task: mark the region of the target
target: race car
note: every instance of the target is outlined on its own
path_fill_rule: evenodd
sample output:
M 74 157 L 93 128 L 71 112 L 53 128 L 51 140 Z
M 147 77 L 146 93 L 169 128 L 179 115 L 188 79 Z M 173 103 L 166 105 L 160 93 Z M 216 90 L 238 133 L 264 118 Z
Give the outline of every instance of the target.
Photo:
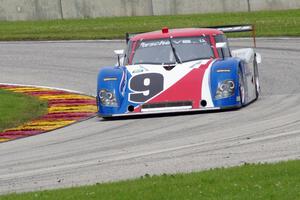
M 118 62 L 114 66 L 102 67 L 99 72 L 98 76 L 97 97 L 98 115 L 104 118 L 144 114 L 149 114 L 211 110 L 221 110 L 231 108 L 240 108 L 252 102 L 258 98 L 260 91 L 258 65 L 261 61 L 261 56 L 251 48 L 240 49 L 231 51 L 225 33 L 251 31 L 255 33 L 253 25 L 235 25 L 222 27 L 204 28 L 194 28 L 172 29 L 164 28 L 158 31 L 136 34 L 126 34 L 127 50 L 114 50 L 118 57 Z M 254 41 L 255 45 L 255 34 L 253 34 Z

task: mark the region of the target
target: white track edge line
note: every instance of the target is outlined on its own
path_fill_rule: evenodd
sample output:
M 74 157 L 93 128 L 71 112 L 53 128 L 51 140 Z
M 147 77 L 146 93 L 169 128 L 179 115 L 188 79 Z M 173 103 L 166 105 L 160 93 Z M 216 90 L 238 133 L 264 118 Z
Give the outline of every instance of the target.
M 56 90 L 64 91 L 72 93 L 82 94 L 83 95 L 88 95 L 80 91 L 72 90 L 61 88 L 55 87 L 43 86 L 35 85 L 25 84 L 21 84 L 5 83 L 1 83 L 0 81 L 0 85 L 16 86 L 32 87 L 39 88 L 51 89 Z M 95 95 L 91 95 L 89 96 L 93 96 Z

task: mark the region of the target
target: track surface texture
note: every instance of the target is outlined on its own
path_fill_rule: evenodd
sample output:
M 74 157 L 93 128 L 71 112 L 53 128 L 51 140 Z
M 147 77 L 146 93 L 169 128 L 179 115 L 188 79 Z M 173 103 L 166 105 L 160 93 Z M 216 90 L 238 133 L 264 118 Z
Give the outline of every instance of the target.
M 139 177 L 146 174 L 153 174 L 186 172 L 217 167 L 239 165 L 246 163 L 269 162 L 292 159 L 300 159 L 300 38 L 284 39 L 261 39 L 257 41 L 258 46 L 257 51 L 262 54 L 263 62 L 259 69 L 262 93 L 258 101 L 244 108 L 235 111 L 191 114 L 170 116 L 160 116 L 121 120 L 106 121 L 96 118 L 45 134 L 5 143 L 0 145 L 0 193 L 19 192 L 72 186 Z M 82 91 L 87 94 L 95 95 L 97 74 L 99 67 L 116 63 L 112 50 L 123 48 L 125 44 L 120 41 L 71 41 L 69 42 L 0 42 L 0 78 L 1 82 L 50 86 Z M 247 46 L 251 40 L 243 39 L 236 39 L 230 42 L 234 48 Z

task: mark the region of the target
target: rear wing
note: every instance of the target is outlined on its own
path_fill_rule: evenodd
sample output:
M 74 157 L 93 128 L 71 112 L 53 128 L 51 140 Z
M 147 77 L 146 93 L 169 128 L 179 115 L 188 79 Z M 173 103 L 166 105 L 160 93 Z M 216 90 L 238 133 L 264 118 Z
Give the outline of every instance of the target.
M 251 24 L 245 24 L 241 25 L 230 25 L 220 26 L 216 26 L 204 27 L 207 28 L 211 28 L 216 29 L 223 32 L 224 33 L 231 33 L 248 32 L 252 32 L 253 41 L 254 43 L 254 47 L 256 47 L 256 30 L 255 25 Z
M 252 32 L 253 41 L 254 43 L 254 47 L 256 47 L 256 32 L 255 25 L 249 24 L 244 24 L 242 25 L 232 25 L 218 26 L 200 27 L 203 28 L 210 28 L 219 30 L 223 32 L 224 33 L 230 33 L 247 32 Z M 126 44 L 128 44 L 129 40 L 133 37 L 138 34 L 144 33 L 146 32 L 137 32 L 135 33 L 126 33 Z

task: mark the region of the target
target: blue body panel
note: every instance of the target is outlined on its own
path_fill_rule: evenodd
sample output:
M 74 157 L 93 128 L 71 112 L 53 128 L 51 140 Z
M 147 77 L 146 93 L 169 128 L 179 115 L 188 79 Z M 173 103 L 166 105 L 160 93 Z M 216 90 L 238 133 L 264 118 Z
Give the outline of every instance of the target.
M 129 80 L 131 76 L 127 71 L 125 67 L 105 67 L 100 69 L 100 71 L 98 75 L 97 94 L 97 98 L 98 114 L 105 117 L 106 116 L 111 116 L 117 114 L 123 114 L 127 112 L 128 110 L 128 106 L 131 105 L 135 107 L 139 105 L 137 104 L 129 103 L 128 100 L 128 95 L 130 92 L 127 86 L 127 80 Z M 100 103 L 98 94 L 101 89 L 106 89 L 106 90 L 114 92 L 118 103 L 118 106 L 114 107 L 104 106 Z M 108 78 L 112 78 L 116 80 L 110 80 L 106 81 L 104 80 Z
M 236 107 L 241 106 L 240 103 L 238 96 L 239 98 L 239 88 L 238 71 L 240 60 L 239 60 L 235 58 L 225 58 L 224 60 L 222 59 L 217 60 L 213 65 L 211 69 L 211 78 L 210 76 L 211 84 L 211 91 L 213 99 L 213 103 L 215 107 L 225 108 L 228 107 Z M 215 94 L 216 94 L 219 82 L 225 81 L 226 80 L 233 80 L 235 84 L 235 90 L 234 94 L 230 97 L 221 99 L 217 99 L 215 98 Z

